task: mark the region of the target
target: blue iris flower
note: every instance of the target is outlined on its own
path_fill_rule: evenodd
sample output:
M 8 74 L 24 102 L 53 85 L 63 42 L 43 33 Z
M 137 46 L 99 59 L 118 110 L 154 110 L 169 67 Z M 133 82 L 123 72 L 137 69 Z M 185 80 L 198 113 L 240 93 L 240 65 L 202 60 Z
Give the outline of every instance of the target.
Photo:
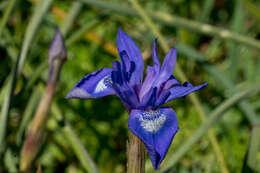
M 176 62 L 176 49 L 172 48 L 167 54 L 162 65 L 160 63 L 156 49 L 156 40 L 154 41 L 152 54 L 153 62 L 153 66 L 148 66 L 146 72 L 146 77 L 143 82 L 143 76 L 144 64 L 140 50 L 129 36 L 120 29 L 119 29 L 117 37 L 117 46 L 121 62 L 117 61 L 112 62 L 112 68 L 103 68 L 95 72 L 89 74 L 79 81 L 72 90 L 68 93 L 67 98 L 74 98 L 87 99 L 98 98 L 113 94 L 119 97 L 127 110 L 129 114 L 128 124 L 128 128 L 144 143 L 146 147 L 154 168 L 158 169 L 166 154 L 175 134 L 179 129 L 176 114 L 170 107 L 160 107 L 164 104 L 174 99 L 186 96 L 188 94 L 197 90 L 201 89 L 207 85 L 207 83 L 199 86 L 192 86 L 190 83 L 186 82 L 182 84 L 172 75 Z

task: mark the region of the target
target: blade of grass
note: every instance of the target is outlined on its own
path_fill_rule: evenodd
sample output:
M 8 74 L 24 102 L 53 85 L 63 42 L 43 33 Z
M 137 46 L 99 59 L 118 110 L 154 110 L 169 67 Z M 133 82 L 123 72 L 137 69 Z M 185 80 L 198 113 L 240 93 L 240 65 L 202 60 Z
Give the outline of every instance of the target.
M 18 58 L 17 60 L 13 69 L 12 68 L 11 76 L 9 81 L 11 81 L 6 84 L 7 87 L 6 92 L 4 97 L 4 101 L 2 106 L 0 120 L 0 157 L 1 159 L 1 155 L 4 150 L 5 144 L 5 139 L 7 123 L 9 111 L 11 103 L 11 99 L 13 96 L 14 86 L 15 88 L 16 82 L 16 74 L 18 66 L 19 60 L 18 62 Z
M 199 21 L 204 22 L 208 22 L 209 17 L 214 5 L 215 0 L 205 0 L 207 1 L 203 1 L 203 7 L 201 15 L 199 17 Z
M 214 79 L 218 84 L 218 86 L 224 89 L 229 91 L 233 94 L 237 91 L 233 88 L 237 88 L 236 87 L 234 83 L 231 79 L 228 78 L 228 75 L 218 69 L 216 66 L 212 65 L 206 61 L 205 60 L 206 58 L 197 51 L 194 49 L 186 45 L 182 44 L 177 44 L 176 47 L 178 50 L 180 54 L 185 55 L 186 58 L 200 62 L 202 66 Z M 250 104 L 249 105 L 248 101 L 241 101 L 239 104 L 239 108 L 244 112 L 247 117 L 248 121 L 249 119 L 250 124 L 254 124 L 255 122 L 259 122 L 259 120 L 254 110 Z
M 219 120 L 224 114 L 227 111 L 234 105 L 241 101 L 242 100 L 248 98 L 254 94 L 256 94 L 260 92 L 260 85 L 259 83 L 255 85 L 242 91 L 240 91 L 235 94 L 229 98 L 227 99 L 210 113 L 206 121 L 192 134 L 190 138 L 188 138 L 174 154 L 168 157 L 167 161 L 165 163 L 164 167 L 163 167 L 158 171 L 161 172 L 165 172 L 170 169 L 188 152 L 191 147 L 203 137 L 211 127 L 219 121 Z
M 260 20 L 260 9 L 256 7 L 253 3 L 248 0 L 244 0 L 243 3 L 245 6 L 249 11 L 250 12 L 259 20 Z
M 218 37 L 227 41 L 232 41 L 252 47 L 256 48 L 256 49 L 260 50 L 260 41 L 251 38 L 243 35 L 234 33 L 229 31 L 229 30 L 202 23 L 180 17 L 174 15 L 170 15 L 166 13 L 152 12 L 147 12 L 152 19 L 157 22 L 164 25 L 172 27 L 182 28 L 195 32 L 202 34 L 208 35 L 214 37 Z M 139 16 L 135 9 L 130 8 L 125 5 L 108 2 L 97 0 L 80 0 L 83 2 L 90 5 L 109 10 L 113 12 L 119 13 L 125 15 L 140 17 Z
M 81 164 L 87 172 L 92 173 L 99 173 L 98 169 L 92 159 L 88 153 L 85 149 L 78 137 L 74 131 L 71 127 L 68 122 L 67 122 L 65 126 L 64 126 L 62 130 L 65 136 L 70 144 L 70 145 L 74 151 L 79 160 Z
M 98 24 L 100 22 L 96 19 L 92 19 L 94 20 L 88 22 L 81 27 L 69 37 L 66 41 L 66 45 L 69 46 L 76 42 L 78 40 L 82 38 L 83 38 L 84 34 L 89 30 Z
M 99 173 L 99 169 L 98 168 L 86 149 L 85 150 L 84 146 L 75 132 L 75 131 L 68 121 L 67 122 L 62 114 L 62 112 L 59 108 L 57 103 L 55 101 L 52 106 L 51 111 L 60 129 L 60 130 L 54 132 L 57 133 L 62 133 L 62 134 L 69 142 L 70 147 L 72 148 L 76 156 L 85 170 L 86 172 L 93 173 Z
M 44 70 L 46 70 L 48 66 L 48 65 L 47 61 L 45 61 L 41 63 L 34 72 L 30 78 L 29 80 L 28 78 L 28 82 L 25 87 L 25 90 L 27 90 L 31 88 L 44 72 Z
M 158 40 L 162 46 L 163 49 L 166 54 L 169 49 L 170 49 L 167 43 L 164 39 L 162 35 L 156 27 L 152 21 L 137 1 L 138 0 L 130 0 L 133 6 L 137 11 L 140 15 L 146 24 L 151 30 L 153 34 L 157 37 L 158 37 Z M 210 130 L 208 133 L 210 141 L 213 147 L 213 148 L 218 160 L 221 167 L 222 172 L 227 173 L 229 172 L 226 165 L 221 151 L 213 130 Z M 204 121 L 206 118 L 206 114 L 202 107 L 202 106 L 197 96 L 193 93 L 194 94 L 190 94 L 188 97 L 194 105 L 196 110 L 198 113 L 202 121 Z M 177 63 L 175 69 L 177 74 L 182 82 L 188 81 L 187 78 L 181 68 Z
M 18 163 L 18 158 L 14 155 L 10 149 L 7 149 L 6 154 L 5 152 L 5 157 L 4 161 L 6 166 L 8 170 L 8 172 L 13 173 L 18 173 L 17 167 L 16 166 Z
M 260 127 L 258 123 L 257 125 L 253 126 L 251 133 L 251 136 L 249 141 L 248 144 L 247 154 L 246 154 L 244 163 L 242 171 L 242 173 L 246 173 L 250 171 L 251 172 L 257 172 L 257 169 L 259 169 L 259 167 L 257 163 L 257 157 L 259 149 L 260 143 Z
M 233 43 L 231 42 L 228 47 L 228 58 L 230 62 L 229 73 L 231 77 L 231 79 L 235 82 L 237 77 L 238 65 L 238 64 L 240 57 L 240 51 L 239 44 Z M 240 34 L 244 31 L 242 31 L 244 23 L 244 11 L 243 7 L 242 0 L 237 0 L 236 3 L 234 11 L 234 15 L 232 21 L 231 27 L 231 31 L 238 34 Z
M 35 7 L 33 15 L 28 26 L 26 30 L 24 39 L 22 45 L 19 61 L 18 71 L 18 75 L 21 73 L 30 47 L 37 30 L 40 25 L 42 21 L 44 16 L 46 15 L 49 8 L 52 3 L 53 0 L 41 0 L 39 1 L 38 1 Z
M 8 5 L 4 12 L 3 16 L 0 22 L 0 37 L 1 39 L 1 35 L 6 24 L 9 17 L 11 13 L 13 8 L 14 8 L 16 1 L 17 0 L 10 0 L 8 3 Z
M 177 46 L 177 47 L 180 53 L 186 56 L 187 57 L 201 62 L 205 70 L 215 79 L 218 84 L 218 86 L 230 91 L 233 95 L 236 92 L 240 92 L 236 88 L 234 83 L 233 83 L 231 79 L 229 79 L 227 75 L 216 68 L 216 66 L 213 66 L 207 63 L 205 63 L 205 58 L 199 53 L 193 49 L 187 46 L 183 45 Z M 251 170 L 255 167 L 252 165 L 258 165 L 256 164 L 255 164 L 257 157 L 256 153 L 255 148 L 259 147 L 259 136 L 256 134 L 260 134 L 260 131 L 255 130 L 251 132 L 251 137 L 248 148 L 248 152 L 245 159 L 243 168 L 242 172 L 253 171 Z M 260 120 L 251 104 L 247 101 L 243 100 L 237 104 L 239 107 L 246 116 L 251 125 L 251 126 L 255 127 L 255 124 L 260 123 Z
M 66 20 L 62 23 L 61 28 L 61 32 L 63 33 L 64 37 L 65 38 L 66 38 L 66 34 L 67 34 L 72 24 L 78 15 L 83 5 L 82 2 L 76 1 L 75 0 L 72 5 L 67 16 L 66 15 Z
M 6 8 L 8 4 L 8 0 L 7 0 L 0 2 L 0 11 L 1 11 L 5 8 Z
M 35 8 L 31 21 L 28 26 L 26 30 L 25 37 L 22 46 L 21 51 L 17 58 L 15 66 L 12 70 L 11 75 L 11 79 L 9 83 L 8 84 L 8 89 L 6 94 L 5 97 L 1 112 L 0 123 L 0 155 L 3 150 L 3 145 L 6 132 L 7 121 L 10 108 L 11 100 L 13 95 L 13 91 L 15 87 L 16 83 L 16 80 L 19 76 L 22 70 L 23 65 L 25 60 L 27 56 L 27 54 L 34 36 L 45 14 L 46 14 L 49 7 L 52 1 L 53 0 L 42 0 L 40 1 L 39 1 Z

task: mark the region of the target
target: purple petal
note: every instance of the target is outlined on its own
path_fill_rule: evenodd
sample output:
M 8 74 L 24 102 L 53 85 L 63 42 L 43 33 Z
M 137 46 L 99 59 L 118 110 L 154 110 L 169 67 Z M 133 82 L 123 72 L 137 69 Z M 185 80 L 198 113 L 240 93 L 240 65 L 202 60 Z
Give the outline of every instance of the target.
M 143 97 L 141 101 L 141 106 L 138 108 L 145 108 L 145 109 L 149 108 L 153 108 L 155 105 L 157 99 L 156 95 L 157 97 L 157 87 L 150 89 L 149 92 L 146 93 Z
M 60 28 L 56 28 L 56 32 L 54 37 L 52 41 L 49 49 L 48 52 L 49 63 L 50 63 L 56 59 L 66 60 L 67 56 L 67 53 L 65 44 L 64 39 L 59 29 Z
M 174 136 L 179 129 L 177 119 L 175 112 L 171 108 L 165 107 L 166 108 L 161 108 L 157 110 L 144 111 L 142 110 L 132 110 L 128 121 L 128 128 L 138 137 L 143 141 L 148 151 L 148 153 L 152 162 L 154 169 L 158 169 L 166 154 Z
M 141 83 L 143 75 L 144 63 L 142 57 L 142 55 L 139 49 L 131 38 L 124 32 L 120 29 L 119 29 L 117 37 L 117 46 L 119 55 L 122 51 L 126 51 L 126 52 L 129 57 L 130 61 L 133 61 L 136 65 L 135 71 L 133 73 L 134 78 L 131 78 L 130 83 L 134 85 L 137 85 Z
M 160 63 L 156 49 L 157 39 L 155 39 L 153 45 L 152 57 L 153 59 L 154 67 L 157 72 L 159 72 L 160 68 Z
M 155 84 L 155 86 L 159 87 L 159 85 L 168 80 L 171 76 L 173 72 L 176 62 L 176 49 L 174 48 L 172 48 L 167 54 L 165 58 L 161 68 L 160 70 L 160 74 Z
M 125 66 L 116 61 L 112 63 L 113 70 L 111 75 L 112 79 L 113 87 L 115 91 L 117 96 L 122 100 L 127 107 L 132 107 L 136 108 L 139 103 L 138 97 L 137 96 L 133 88 L 129 86 L 129 85 L 126 78 L 125 72 L 126 71 L 122 69 L 122 66 Z
M 112 69 L 108 68 L 102 68 L 101 70 L 91 73 L 86 76 L 79 81 L 74 87 L 67 95 L 66 98 L 70 99 L 71 98 L 78 98 L 82 99 L 97 98 L 102 97 L 108 95 L 114 94 L 115 93 L 113 88 L 112 87 L 112 82 L 111 75 Z
M 158 98 L 157 98 L 155 103 L 154 106 L 158 107 L 166 103 L 166 101 L 170 95 L 171 94 L 169 90 L 162 90 Z
M 151 66 L 147 66 L 146 73 L 146 77 L 142 85 L 139 95 L 140 100 L 142 100 L 144 96 L 145 95 L 150 91 L 157 73 L 156 73 L 155 69 Z
M 174 86 L 175 85 L 181 85 L 181 84 L 172 74 L 171 76 L 163 86 L 163 89 L 168 89 Z
M 174 87 L 170 89 L 171 94 L 170 95 L 166 101 L 167 102 L 173 100 L 173 99 L 183 97 L 191 93 L 192 92 L 199 90 L 203 88 L 209 84 L 207 83 L 206 83 L 202 85 L 196 86 L 192 86 L 190 83 L 186 82 L 182 85 L 174 86 Z

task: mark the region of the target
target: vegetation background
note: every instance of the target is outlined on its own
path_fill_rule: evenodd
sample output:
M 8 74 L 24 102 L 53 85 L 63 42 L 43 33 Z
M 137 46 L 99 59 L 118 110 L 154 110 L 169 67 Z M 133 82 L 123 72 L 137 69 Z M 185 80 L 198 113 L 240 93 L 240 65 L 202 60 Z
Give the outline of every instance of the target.
M 98 167 L 99 172 L 106 173 L 110 172 L 117 173 L 125 172 L 126 166 L 126 142 L 128 135 L 127 122 L 128 116 L 119 99 L 114 96 L 110 96 L 96 100 L 66 100 L 65 96 L 79 80 L 87 74 L 103 67 L 111 67 L 111 61 L 118 59 L 115 41 L 118 28 L 121 28 L 133 38 L 141 49 L 146 65 L 151 63 L 151 52 L 153 40 L 159 38 L 158 48 L 161 61 L 168 47 L 178 47 L 178 64 L 181 69 L 174 72 L 177 78 L 184 81 L 185 77 L 193 84 L 198 85 L 208 81 L 208 86 L 190 97 L 174 100 L 169 105 L 177 112 L 180 130 L 173 141 L 165 161 L 162 166 L 168 168 L 157 172 L 178 172 L 182 173 L 191 172 L 260 172 L 260 96 L 259 92 L 260 72 L 260 0 L 166 0 L 162 1 L 152 0 L 147 1 L 93 0 L 0 0 L 0 103 L 1 107 L 0 122 L 0 156 L 0 172 L 18 172 L 21 151 L 29 126 L 45 87 L 48 77 L 47 52 L 57 26 L 61 29 L 66 41 L 68 59 L 63 67 L 59 85 L 50 111 L 46 130 L 41 149 L 32 165 L 34 171 L 42 169 L 44 173 L 64 172 L 68 173 L 95 172 L 94 167 Z M 149 158 L 147 158 L 146 172 L 153 172 Z

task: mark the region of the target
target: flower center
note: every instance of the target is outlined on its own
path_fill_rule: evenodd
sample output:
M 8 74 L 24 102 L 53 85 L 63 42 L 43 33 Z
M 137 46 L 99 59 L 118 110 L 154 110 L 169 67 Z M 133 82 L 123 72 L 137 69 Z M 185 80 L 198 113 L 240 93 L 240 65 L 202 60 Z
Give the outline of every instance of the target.
M 150 111 L 144 112 L 141 114 L 139 120 L 141 123 L 142 128 L 143 128 L 147 131 L 153 133 L 157 132 L 162 126 L 164 123 L 166 119 L 166 115 L 162 114 L 160 111 L 154 110 L 156 111 L 151 110 Z

